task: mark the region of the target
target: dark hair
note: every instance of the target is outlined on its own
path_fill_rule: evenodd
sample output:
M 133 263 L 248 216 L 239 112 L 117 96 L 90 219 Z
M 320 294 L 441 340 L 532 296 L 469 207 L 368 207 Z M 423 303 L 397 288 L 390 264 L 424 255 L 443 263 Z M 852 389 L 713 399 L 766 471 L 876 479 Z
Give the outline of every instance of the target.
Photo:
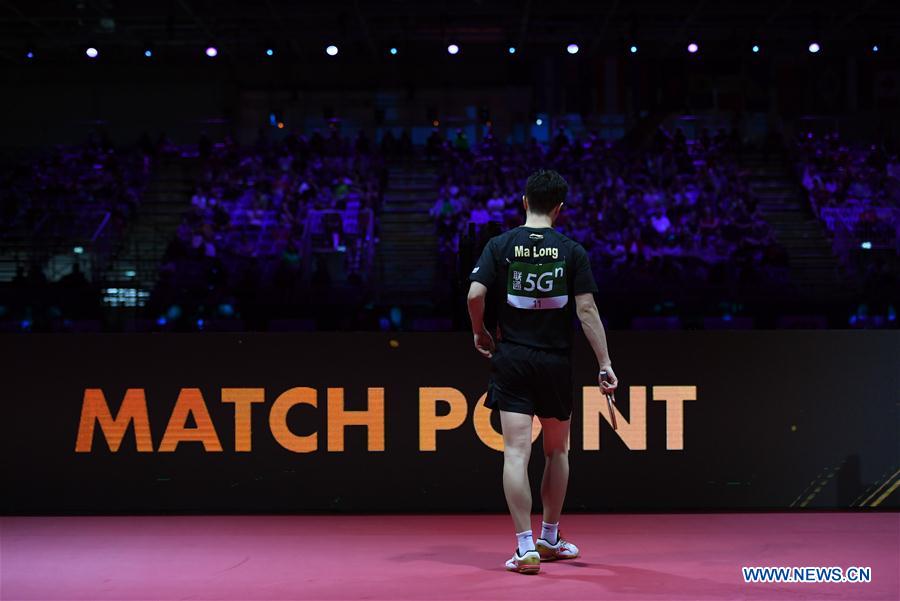
M 542 169 L 533 173 L 528 179 L 526 185 L 526 192 L 529 208 L 533 213 L 545 215 L 550 213 L 554 208 L 565 200 L 568 192 L 568 184 L 562 176 L 555 171 Z

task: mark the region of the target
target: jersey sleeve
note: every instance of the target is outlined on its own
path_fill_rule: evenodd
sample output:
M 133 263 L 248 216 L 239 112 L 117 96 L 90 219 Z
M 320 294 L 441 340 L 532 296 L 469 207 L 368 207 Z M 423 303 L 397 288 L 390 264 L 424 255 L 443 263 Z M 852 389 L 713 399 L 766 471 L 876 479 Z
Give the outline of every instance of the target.
M 573 282 L 573 295 L 598 292 L 598 288 L 593 277 L 591 267 L 590 260 L 586 250 L 580 244 L 576 244 L 573 251 L 573 271 L 574 275 Z
M 488 242 L 475 266 L 470 273 L 469 280 L 479 282 L 489 287 L 494 283 L 496 276 L 496 270 L 494 254 L 494 240 L 492 237 Z

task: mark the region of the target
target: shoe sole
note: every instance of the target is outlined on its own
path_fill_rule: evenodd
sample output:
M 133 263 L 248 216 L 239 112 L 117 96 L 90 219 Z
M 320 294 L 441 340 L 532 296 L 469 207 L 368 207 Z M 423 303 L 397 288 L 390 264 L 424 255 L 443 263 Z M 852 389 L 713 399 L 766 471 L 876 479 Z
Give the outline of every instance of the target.
M 540 565 L 535 565 L 526 564 L 524 565 L 520 565 L 513 569 L 507 567 L 507 570 L 512 572 L 519 573 L 527 575 L 537 575 L 540 571 Z
M 579 558 L 580 554 L 571 556 L 561 556 L 557 555 L 551 551 L 539 551 L 541 561 L 546 561 L 567 560 Z
M 538 574 L 540 570 L 540 561 L 538 561 L 526 563 L 527 562 L 518 562 L 515 568 L 505 568 L 509 571 L 523 574 L 530 575 Z

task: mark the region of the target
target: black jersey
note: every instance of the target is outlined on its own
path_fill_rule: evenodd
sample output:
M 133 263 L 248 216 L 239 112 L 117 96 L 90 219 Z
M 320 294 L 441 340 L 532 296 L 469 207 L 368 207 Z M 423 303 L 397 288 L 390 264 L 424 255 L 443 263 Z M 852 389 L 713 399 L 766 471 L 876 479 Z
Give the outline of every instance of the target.
M 538 348 L 569 349 L 572 343 L 575 306 L 575 295 L 597 292 L 587 253 L 581 245 L 549 227 L 539 228 L 519 226 L 489 240 L 468 279 L 484 284 L 489 289 L 488 300 L 496 303 L 497 318 L 503 340 Z

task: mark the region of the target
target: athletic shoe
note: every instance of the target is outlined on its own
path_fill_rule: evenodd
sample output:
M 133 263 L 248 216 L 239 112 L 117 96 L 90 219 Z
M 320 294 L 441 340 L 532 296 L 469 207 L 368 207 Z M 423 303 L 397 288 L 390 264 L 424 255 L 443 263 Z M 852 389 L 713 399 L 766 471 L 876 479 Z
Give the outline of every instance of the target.
M 528 551 L 522 555 L 520 555 L 517 547 L 512 558 L 507 561 L 505 565 L 506 569 L 510 571 L 526 574 L 537 574 L 540 570 L 540 556 L 538 552 L 534 550 Z
M 535 542 L 536 547 L 542 561 L 551 561 L 559 559 L 573 559 L 579 557 L 580 552 L 577 546 L 570 542 L 564 539 L 558 533 L 557 542 L 551 545 L 546 539 L 538 538 Z

